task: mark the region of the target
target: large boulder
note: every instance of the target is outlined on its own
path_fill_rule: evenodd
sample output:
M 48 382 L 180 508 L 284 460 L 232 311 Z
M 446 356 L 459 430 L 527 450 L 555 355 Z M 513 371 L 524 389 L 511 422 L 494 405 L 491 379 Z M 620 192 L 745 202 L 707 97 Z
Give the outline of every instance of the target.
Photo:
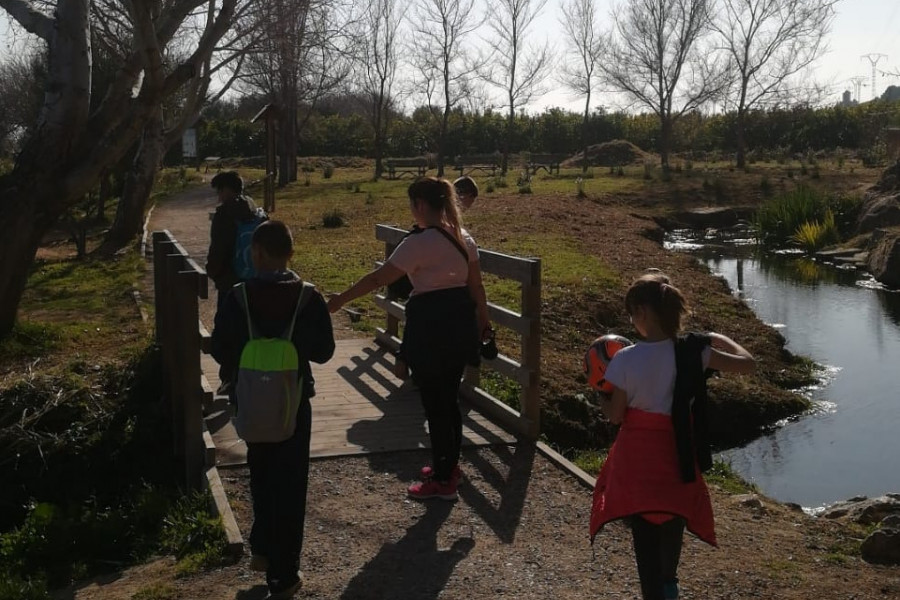
M 892 565 L 900 565 L 900 515 L 893 515 L 884 519 L 877 530 L 871 533 L 862 543 L 860 547 L 860 552 L 862 559 L 870 563 Z
M 863 525 L 878 523 L 890 515 L 900 515 L 900 493 L 890 493 L 876 498 L 856 497 L 847 501 L 835 503 L 823 512 L 820 516 L 831 519 L 847 518 Z
M 878 229 L 873 232 L 869 242 L 869 251 L 867 261 L 867 268 L 876 280 L 891 288 L 900 288 L 900 229 L 889 230 Z
M 879 182 L 870 188 L 865 197 L 857 224 L 858 233 L 867 233 L 878 228 L 889 227 L 900 225 L 900 160 L 892 166 L 885 170 Z

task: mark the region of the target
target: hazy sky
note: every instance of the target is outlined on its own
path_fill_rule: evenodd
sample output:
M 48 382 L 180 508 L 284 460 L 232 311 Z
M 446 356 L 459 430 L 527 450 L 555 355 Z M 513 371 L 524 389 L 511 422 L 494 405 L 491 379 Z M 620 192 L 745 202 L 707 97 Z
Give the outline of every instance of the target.
M 862 101 L 872 98 L 871 82 L 871 62 L 860 57 L 865 54 L 878 53 L 888 55 L 877 64 L 878 71 L 893 73 L 900 71 L 900 0 L 841 0 L 837 6 L 837 14 L 828 40 L 829 52 L 817 63 L 816 76 L 819 81 L 828 84 L 833 93 L 830 98 L 837 102 L 845 89 L 855 90 L 848 79 L 855 76 L 866 76 L 865 86 L 861 91 Z M 544 11 L 535 24 L 532 33 L 536 40 L 546 37 L 557 50 L 563 46 L 559 21 L 561 0 L 549 0 Z M 555 83 L 550 83 L 553 90 L 529 108 L 538 111 L 548 106 L 560 106 L 580 111 L 583 103 L 573 98 Z M 603 29 L 610 23 L 609 13 L 620 0 L 597 0 Z M 877 74 L 876 91 L 879 95 L 889 84 L 900 84 L 900 77 Z M 0 52 L 11 52 L 5 36 L 7 24 L 0 18 Z M 614 105 L 615 98 L 599 96 L 594 104 Z M 402 4 L 408 0 L 399 0 Z

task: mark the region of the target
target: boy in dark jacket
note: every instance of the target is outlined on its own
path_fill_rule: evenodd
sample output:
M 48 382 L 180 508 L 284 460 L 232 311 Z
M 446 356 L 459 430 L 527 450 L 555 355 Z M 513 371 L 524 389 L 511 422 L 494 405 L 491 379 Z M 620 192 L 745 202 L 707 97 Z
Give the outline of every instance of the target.
M 217 174 L 211 181 L 211 185 L 217 192 L 220 203 L 216 210 L 211 223 L 209 247 L 206 266 L 207 275 L 214 281 L 218 294 L 217 308 L 221 308 L 224 298 L 239 279 L 235 273 L 233 265 L 237 232 L 239 222 L 247 222 L 253 220 L 257 208 L 251 199 L 243 195 L 243 180 L 236 171 L 228 171 Z
M 309 466 L 311 423 L 310 399 L 315 393 L 310 361 L 322 364 L 332 357 L 335 346 L 330 315 L 321 294 L 314 290 L 298 313 L 291 339 L 298 353 L 302 387 L 295 434 L 285 441 L 276 443 L 247 443 L 254 517 L 250 538 L 252 570 L 265 570 L 271 598 L 290 598 L 300 587 L 299 561 L 302 547 Z M 287 330 L 299 299 L 304 282 L 287 266 L 293 251 L 290 231 L 283 222 L 268 221 L 259 225 L 253 234 L 251 252 L 258 276 L 245 283 L 250 317 L 256 330 L 264 337 L 277 337 Z M 212 354 L 235 381 L 241 352 L 249 337 L 247 315 L 233 290 L 227 296 L 216 316 L 212 340 Z M 241 397 L 236 399 L 236 411 L 241 411 Z

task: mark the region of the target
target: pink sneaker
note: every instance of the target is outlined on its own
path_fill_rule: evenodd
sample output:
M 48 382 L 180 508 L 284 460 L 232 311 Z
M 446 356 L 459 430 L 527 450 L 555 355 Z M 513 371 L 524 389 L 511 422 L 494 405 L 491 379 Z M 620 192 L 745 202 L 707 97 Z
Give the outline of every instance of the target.
M 424 482 L 434 478 L 434 469 L 430 466 L 424 466 L 420 472 L 420 480 Z M 462 479 L 462 473 L 458 464 L 453 467 L 451 474 L 451 482 L 458 486 Z
M 409 486 L 408 491 L 409 496 L 416 499 L 423 499 L 438 498 L 449 501 L 458 499 L 457 488 L 457 484 L 452 481 L 444 483 L 431 479 L 422 482 L 418 482 Z

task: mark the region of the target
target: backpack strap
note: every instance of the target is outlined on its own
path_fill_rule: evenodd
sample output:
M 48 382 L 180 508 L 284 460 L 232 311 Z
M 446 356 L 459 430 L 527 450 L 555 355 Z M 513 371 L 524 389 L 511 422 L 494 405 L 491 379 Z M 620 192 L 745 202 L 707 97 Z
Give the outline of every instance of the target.
M 246 285 L 243 281 L 234 286 L 235 296 L 239 305 L 244 311 L 247 321 L 249 339 L 252 340 L 256 337 L 258 337 L 258 333 L 252 321 L 250 313 L 248 295 L 247 297 Z
M 467 251 L 460 243 L 455 237 L 448 232 L 442 227 L 437 226 L 433 226 L 429 229 L 435 229 L 439 232 L 453 244 L 455 248 L 459 251 L 465 260 L 468 266 L 469 260 L 469 256 Z
M 291 340 L 295 326 L 296 320 L 298 315 L 309 301 L 316 286 L 304 281 L 301 285 L 301 288 L 292 318 L 289 326 L 282 336 L 284 339 Z

